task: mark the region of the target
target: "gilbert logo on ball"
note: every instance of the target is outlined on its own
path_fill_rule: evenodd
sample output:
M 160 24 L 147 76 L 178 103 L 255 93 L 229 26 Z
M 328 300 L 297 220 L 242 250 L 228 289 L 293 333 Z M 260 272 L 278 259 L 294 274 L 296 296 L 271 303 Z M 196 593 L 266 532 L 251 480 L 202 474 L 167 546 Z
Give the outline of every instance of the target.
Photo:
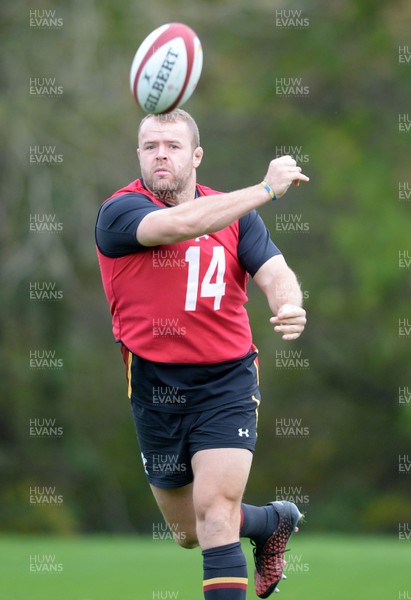
M 201 74 L 203 59 L 201 43 L 194 31 L 186 25 L 179 23 L 169 23 L 161 26 L 148 35 L 138 49 L 133 60 L 130 73 L 130 85 L 132 93 L 137 103 L 145 112 L 159 114 L 169 112 L 179 106 L 183 105 L 191 96 L 197 84 Z

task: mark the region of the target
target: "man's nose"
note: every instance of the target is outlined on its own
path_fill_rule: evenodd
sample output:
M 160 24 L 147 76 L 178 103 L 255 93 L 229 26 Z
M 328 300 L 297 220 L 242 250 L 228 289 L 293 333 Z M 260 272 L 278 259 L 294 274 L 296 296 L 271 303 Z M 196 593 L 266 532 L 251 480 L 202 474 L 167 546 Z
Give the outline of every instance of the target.
M 164 146 L 160 145 L 161 146 L 158 146 L 156 158 L 158 160 L 166 160 L 168 156 L 166 150 Z

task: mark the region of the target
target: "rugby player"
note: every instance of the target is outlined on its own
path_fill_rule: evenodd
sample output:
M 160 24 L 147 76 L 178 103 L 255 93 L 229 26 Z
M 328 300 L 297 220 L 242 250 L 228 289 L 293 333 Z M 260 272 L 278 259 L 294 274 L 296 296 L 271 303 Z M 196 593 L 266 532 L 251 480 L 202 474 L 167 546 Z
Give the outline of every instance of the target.
M 256 594 L 263 599 L 271 594 L 283 576 L 285 546 L 302 515 L 292 502 L 276 501 L 261 507 L 241 503 L 255 448 L 259 403 L 257 348 L 253 345 L 248 317 L 245 309 L 247 280 L 250 275 L 266 296 L 272 315 L 270 322 L 284 340 L 294 340 L 302 334 L 306 321 L 299 282 L 270 236 L 256 209 L 284 195 L 291 184 L 310 181 L 292 157 L 284 156 L 271 161 L 263 181 L 244 189 L 223 194 L 197 183 L 196 172 L 203 157 L 197 125 L 189 114 L 179 108 L 166 115 L 148 115 L 140 122 L 137 151 L 142 177 L 123 187 L 101 205 L 96 224 L 97 251 L 104 289 L 111 309 L 114 337 L 121 345 L 126 367 L 128 391 L 145 471 L 155 499 L 178 544 L 186 548 L 202 548 L 204 575 L 203 587 L 205 600 L 244 600 L 247 587 L 247 568 L 239 537 L 249 537 L 254 547 Z

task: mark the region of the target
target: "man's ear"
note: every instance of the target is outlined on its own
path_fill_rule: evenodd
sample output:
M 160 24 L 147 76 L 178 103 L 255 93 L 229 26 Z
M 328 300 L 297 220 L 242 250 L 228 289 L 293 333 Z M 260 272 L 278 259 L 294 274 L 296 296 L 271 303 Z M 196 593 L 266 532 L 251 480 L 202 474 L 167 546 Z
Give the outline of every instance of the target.
M 204 152 L 201 146 L 199 146 L 194 150 L 193 157 L 193 166 L 196 168 L 200 165 L 203 157 Z

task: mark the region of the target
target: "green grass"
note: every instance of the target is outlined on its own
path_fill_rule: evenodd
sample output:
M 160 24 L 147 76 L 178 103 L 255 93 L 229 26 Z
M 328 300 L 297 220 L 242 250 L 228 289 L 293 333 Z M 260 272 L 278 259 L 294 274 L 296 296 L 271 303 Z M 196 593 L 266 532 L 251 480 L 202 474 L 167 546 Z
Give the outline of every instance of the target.
M 1 597 L 7 600 L 155 600 L 202 600 L 201 580 L 202 576 L 201 554 L 198 549 L 190 551 L 179 548 L 174 543 L 139 537 L 98 536 L 80 537 L 33 537 L 3 536 L 0 540 L 0 567 Z M 334 600 L 386 600 L 411 597 L 411 585 L 410 568 L 411 544 L 385 537 L 314 536 L 300 535 L 291 540 L 291 551 L 287 553 L 288 567 L 288 580 L 279 585 L 283 599 Z M 34 555 L 48 555 L 61 568 L 61 572 L 30 572 L 30 557 Z M 247 599 L 257 598 L 253 589 L 251 548 L 247 540 L 242 540 L 249 566 L 250 582 Z

